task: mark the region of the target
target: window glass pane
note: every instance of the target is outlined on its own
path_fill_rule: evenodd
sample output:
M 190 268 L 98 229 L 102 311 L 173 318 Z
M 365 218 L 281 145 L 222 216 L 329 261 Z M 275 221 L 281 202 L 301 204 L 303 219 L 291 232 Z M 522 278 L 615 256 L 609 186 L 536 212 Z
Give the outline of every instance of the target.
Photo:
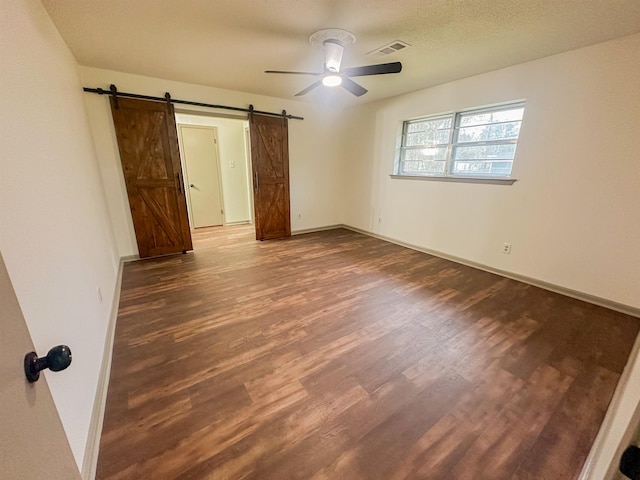
M 409 122 L 408 123 L 407 133 L 410 133 L 422 131 L 430 129 L 447 129 L 451 128 L 452 120 L 452 116 L 434 119 L 428 119 Z
M 519 108 L 489 112 L 461 114 L 460 117 L 460 125 L 461 127 L 503 122 L 521 121 L 523 117 L 524 107 L 519 107 Z
M 456 146 L 453 153 L 453 158 L 456 160 L 471 159 L 507 159 L 511 160 L 515 157 L 516 144 L 500 144 L 496 145 L 485 145 L 463 146 Z
M 508 122 L 506 123 L 502 123 L 490 125 L 473 126 L 469 127 L 463 127 L 459 129 L 457 141 L 461 143 L 468 142 L 474 142 L 500 140 L 514 139 L 518 138 L 521 122 Z
M 452 174 L 457 175 L 486 176 L 506 176 L 510 175 L 512 167 L 512 160 L 488 161 L 471 161 L 455 161 L 452 166 Z
M 434 160 L 447 160 L 447 147 L 426 147 L 424 148 L 409 148 L 404 151 L 403 156 L 404 161 L 421 162 L 430 162 Z
M 447 150 L 447 146 L 443 147 L 434 147 L 418 148 L 406 149 L 404 152 L 404 157 L 405 161 L 409 160 L 414 161 L 423 161 L 442 160 L 446 160 Z
M 407 122 L 407 133 L 411 133 L 418 132 L 423 130 L 422 124 L 418 122 Z
M 443 175 L 445 172 L 446 161 L 405 161 L 402 166 L 401 174 L 409 174 L 432 175 Z
M 416 121 L 407 123 L 406 134 L 403 140 L 403 146 L 430 145 L 446 144 L 448 143 L 453 122 L 453 117 L 446 117 L 437 119 Z
M 443 130 L 439 129 L 437 130 L 417 132 L 406 134 L 404 146 L 413 146 L 430 145 L 447 144 L 450 136 L 450 129 Z
M 444 174 L 447 154 L 447 147 L 429 147 L 425 148 L 407 149 L 403 151 L 402 173 L 415 174 Z

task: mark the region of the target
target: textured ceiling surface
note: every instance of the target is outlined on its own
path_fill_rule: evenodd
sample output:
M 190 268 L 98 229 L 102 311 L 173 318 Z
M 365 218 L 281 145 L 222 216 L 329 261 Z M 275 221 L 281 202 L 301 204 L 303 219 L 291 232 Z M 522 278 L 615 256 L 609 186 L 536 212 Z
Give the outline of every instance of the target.
M 331 94 L 334 99 L 349 104 L 381 99 L 635 33 L 640 32 L 640 0 L 258 0 L 108 0 L 43 0 L 43 4 L 66 42 L 81 65 L 285 98 L 289 98 L 314 81 L 313 77 L 270 75 L 263 73 L 266 69 L 322 71 L 324 52 L 309 45 L 308 38 L 314 31 L 325 28 L 343 28 L 353 33 L 358 40 L 345 49 L 342 67 L 401 61 L 404 68 L 400 74 L 357 78 L 369 93 L 357 99 L 341 88 Z M 395 40 L 407 42 L 412 47 L 384 57 L 373 57 L 366 54 Z M 324 99 L 322 87 L 302 98 L 313 102 Z

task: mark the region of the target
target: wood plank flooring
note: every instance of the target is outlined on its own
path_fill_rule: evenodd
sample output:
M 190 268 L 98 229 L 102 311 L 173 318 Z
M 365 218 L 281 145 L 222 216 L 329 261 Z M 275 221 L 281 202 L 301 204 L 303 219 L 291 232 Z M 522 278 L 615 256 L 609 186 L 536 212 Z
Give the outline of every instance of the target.
M 563 480 L 577 477 L 596 435 L 640 326 L 638 319 L 342 229 L 256 243 L 250 226 L 197 230 L 192 253 L 126 264 L 125 266 L 97 479 L 332 479 L 474 479 Z

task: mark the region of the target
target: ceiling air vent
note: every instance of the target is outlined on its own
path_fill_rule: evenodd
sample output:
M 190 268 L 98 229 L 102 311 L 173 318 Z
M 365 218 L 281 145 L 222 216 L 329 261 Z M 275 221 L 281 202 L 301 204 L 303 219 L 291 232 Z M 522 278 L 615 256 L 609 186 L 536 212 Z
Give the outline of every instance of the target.
M 367 55 L 377 57 L 389 55 L 409 47 L 411 46 L 405 42 L 398 40 L 396 40 L 382 47 L 376 49 L 368 53 Z

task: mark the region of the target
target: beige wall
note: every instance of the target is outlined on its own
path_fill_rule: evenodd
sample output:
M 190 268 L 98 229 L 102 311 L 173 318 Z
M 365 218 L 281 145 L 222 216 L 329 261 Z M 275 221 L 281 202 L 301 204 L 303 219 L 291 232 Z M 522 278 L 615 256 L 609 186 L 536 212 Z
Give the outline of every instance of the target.
M 111 229 L 99 170 L 90 134 L 76 62 L 38 1 L 7 0 L 2 3 L 0 54 L 0 130 L 2 134 L 0 157 L 0 247 L 37 353 L 44 356 L 53 345 L 68 344 L 73 352 L 73 363 L 66 371 L 58 373 L 44 372 L 77 464 L 81 467 L 86 447 L 119 261 Z M 103 302 L 98 301 L 97 288 L 102 292 Z M 0 426 L 0 436 L 8 434 Z
M 232 119 L 199 115 L 176 114 L 177 124 L 211 126 L 216 127 L 218 138 L 218 147 L 223 195 L 225 224 L 249 222 L 251 218 L 251 211 L 249 202 L 248 179 L 247 175 L 250 167 L 247 163 L 245 151 L 244 129 L 247 122 L 241 119 Z M 231 167 L 230 162 L 234 162 L 235 167 Z
M 640 74 L 640 34 L 619 39 L 367 105 L 357 108 L 349 120 L 351 140 L 343 156 L 346 174 L 343 223 L 405 242 L 640 309 L 640 163 L 640 89 L 636 88 Z M 526 109 L 513 172 L 518 181 L 512 186 L 391 179 L 392 172 L 403 119 L 518 100 L 526 99 Z M 511 255 L 500 253 L 503 242 L 513 243 Z
M 340 154 L 342 147 L 339 124 L 340 112 L 298 101 L 260 96 L 252 94 L 86 67 L 79 67 L 84 86 L 108 88 L 113 82 L 121 91 L 162 97 L 168 90 L 173 98 L 216 104 L 245 107 L 252 103 L 257 110 L 280 112 L 284 108 L 289 113 L 304 117 L 304 121 L 294 120 L 289 121 L 289 145 L 292 227 L 293 231 L 339 224 L 342 205 L 342 158 Z M 87 93 L 85 100 L 102 172 L 110 214 L 119 250 L 120 256 L 137 255 L 137 249 L 109 106 L 107 97 Z M 229 114 L 225 110 L 208 111 L 212 113 Z M 188 107 L 193 111 L 207 111 L 202 109 Z

